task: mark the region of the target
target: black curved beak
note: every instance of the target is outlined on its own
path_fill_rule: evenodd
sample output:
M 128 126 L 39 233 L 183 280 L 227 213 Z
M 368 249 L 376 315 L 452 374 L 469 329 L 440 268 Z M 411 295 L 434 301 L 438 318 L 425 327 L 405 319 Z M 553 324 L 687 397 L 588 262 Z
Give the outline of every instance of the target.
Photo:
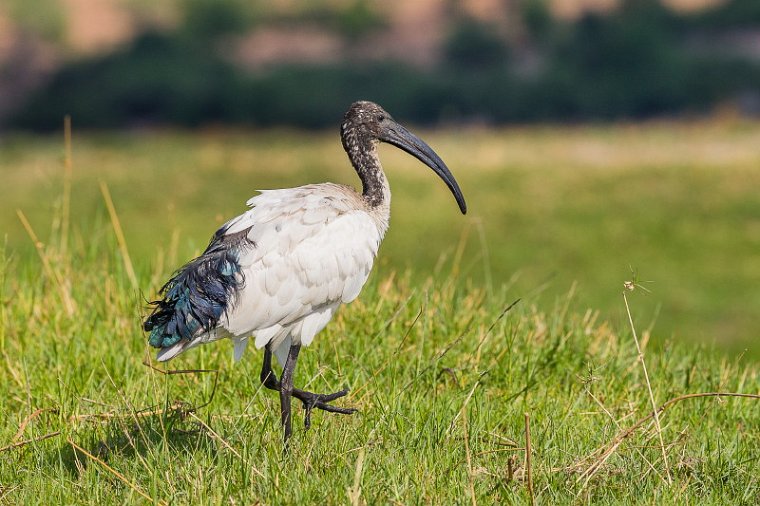
M 389 124 L 380 137 L 380 140 L 393 145 L 412 155 L 430 167 L 446 184 L 454 196 L 460 209 L 462 214 L 466 214 L 467 208 L 464 198 L 457 182 L 446 165 L 430 146 L 418 137 L 410 132 L 402 126 L 388 119 Z

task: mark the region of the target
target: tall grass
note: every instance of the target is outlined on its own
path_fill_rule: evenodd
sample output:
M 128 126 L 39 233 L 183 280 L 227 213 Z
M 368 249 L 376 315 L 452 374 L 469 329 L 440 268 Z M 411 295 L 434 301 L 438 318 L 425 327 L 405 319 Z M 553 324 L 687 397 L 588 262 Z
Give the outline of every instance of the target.
M 296 422 L 291 450 L 283 455 L 277 397 L 259 385 L 260 354 L 250 350 L 239 364 L 233 364 L 230 342 L 195 349 L 170 364 L 177 369 L 214 371 L 165 374 L 144 364 L 152 354 L 139 327 L 146 300 L 177 264 L 177 237 L 130 273 L 125 239 L 114 233 L 121 201 L 104 192 L 98 219 L 85 228 L 73 225 L 62 232 L 60 213 L 53 216 L 53 235 L 43 243 L 34 227 L 37 261 L 23 258 L 6 246 L 0 261 L 2 297 L 0 335 L 0 498 L 15 504 L 155 502 L 161 504 L 403 503 L 472 504 L 534 502 L 550 504 L 571 502 L 628 503 L 756 504 L 760 496 L 760 402 L 753 398 L 679 396 L 702 393 L 760 394 L 760 370 L 740 357 L 728 359 L 707 346 L 686 346 L 667 340 L 658 349 L 648 348 L 649 332 L 642 332 L 639 352 L 631 339 L 634 326 L 612 324 L 577 302 L 573 291 L 549 303 L 539 295 L 496 282 L 488 290 L 461 278 L 463 255 L 442 262 L 429 279 L 381 266 L 357 301 L 344 309 L 301 356 L 295 384 L 317 391 L 333 391 L 349 385 L 352 393 L 340 402 L 361 410 L 351 417 L 316 412 L 309 432 Z M 660 430 L 655 428 L 647 382 L 660 406 Z M 626 300 L 635 310 L 641 290 L 634 290 Z M 648 381 L 638 362 L 645 354 Z
M 564 295 L 575 282 L 577 304 L 601 310 L 601 318 L 626 327 L 627 319 L 619 297 L 620 284 L 634 265 L 648 281 L 651 294 L 638 298 L 631 310 L 644 329 L 654 320 L 651 345 L 657 346 L 672 337 L 686 342 L 713 342 L 734 356 L 760 357 L 757 343 L 759 320 L 753 308 L 760 306 L 760 220 L 760 123 L 731 122 L 661 123 L 591 127 L 548 127 L 428 132 L 422 134 L 445 160 L 460 182 L 469 204 L 468 216 L 462 218 L 445 186 L 419 162 L 392 148 L 380 148 L 393 190 L 392 223 L 377 260 L 382 273 L 411 270 L 415 283 L 423 283 L 442 258 L 449 263 L 459 256 L 459 281 L 495 288 L 508 281 L 520 295 L 538 292 L 543 306 Z M 101 182 L 107 183 L 135 269 L 153 272 L 159 249 L 176 256 L 162 258 L 167 272 L 203 249 L 217 226 L 244 210 L 244 202 L 260 188 L 280 188 L 324 180 L 357 185 L 336 133 L 312 134 L 286 131 L 194 132 L 74 133 L 70 241 L 89 242 L 91 234 L 113 233 L 100 225 L 111 220 L 104 207 Z M 0 198 L 7 212 L 0 214 L 0 229 L 8 232 L 8 243 L 21 264 L 37 261 L 35 249 L 14 210 L 21 209 L 43 241 L 56 242 L 65 221 L 51 224 L 51 216 L 62 216 L 62 163 L 66 158 L 59 138 L 8 136 L 0 143 L 0 169 L 4 178 Z

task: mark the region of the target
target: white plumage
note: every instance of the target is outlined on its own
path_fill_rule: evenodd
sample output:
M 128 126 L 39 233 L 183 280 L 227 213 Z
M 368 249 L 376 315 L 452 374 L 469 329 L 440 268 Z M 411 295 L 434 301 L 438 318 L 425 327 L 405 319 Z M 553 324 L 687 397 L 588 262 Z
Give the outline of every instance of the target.
M 292 344 L 309 345 L 316 334 L 325 327 L 340 304 L 354 300 L 367 280 L 380 244 L 389 224 L 389 203 L 375 208 L 367 207 L 358 193 L 348 186 L 325 183 L 278 190 L 264 190 L 247 202 L 251 209 L 227 222 L 222 228 L 228 236 L 248 229 L 246 236 L 253 246 L 245 248 L 238 259 L 244 284 L 216 328 L 198 335 L 189 343 L 182 342 L 161 351 L 157 360 L 166 361 L 189 348 L 223 338 L 231 338 L 235 343 L 235 360 L 241 359 L 250 336 L 255 337 L 255 345 L 258 350 L 268 343 L 282 365 Z
M 248 237 L 257 246 L 247 250 L 240 260 L 246 283 L 223 324 L 227 332 L 236 340 L 243 340 L 253 333 L 256 349 L 271 343 L 273 350 L 283 365 L 291 343 L 309 345 L 316 334 L 324 328 L 340 304 L 354 300 L 367 280 L 380 243 L 388 227 L 389 209 L 387 205 L 380 209 L 368 209 L 353 188 L 328 183 L 283 190 L 266 191 L 248 201 L 252 209 L 234 220 L 229 231 L 238 231 L 251 227 Z

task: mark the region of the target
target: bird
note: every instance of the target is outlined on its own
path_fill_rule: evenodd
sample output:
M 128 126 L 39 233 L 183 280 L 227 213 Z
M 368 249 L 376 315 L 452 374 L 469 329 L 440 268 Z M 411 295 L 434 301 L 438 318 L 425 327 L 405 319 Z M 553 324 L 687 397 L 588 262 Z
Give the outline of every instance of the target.
M 447 166 L 429 145 L 394 120 L 381 106 L 369 101 L 356 101 L 349 107 L 343 118 L 340 131 L 342 145 L 361 182 L 361 193 L 349 186 L 330 183 L 313 184 L 287 189 L 261 190 L 246 203 L 250 209 L 225 223 L 214 234 L 204 252 L 177 270 L 158 292 L 158 298 L 150 303 L 150 313 L 142 324 L 150 345 L 158 349 L 157 360 L 163 363 L 196 346 L 228 338 L 234 343 L 234 360 L 240 360 L 250 340 L 265 353 L 259 380 L 267 388 L 279 392 L 281 423 L 285 444 L 292 435 L 291 400 L 294 396 L 303 403 L 305 429 L 310 428 L 312 409 L 351 415 L 356 409 L 332 405 L 333 401 L 347 395 L 347 389 L 326 395 L 294 388 L 294 372 L 301 347 L 308 346 L 331 319 L 338 307 L 355 299 L 367 280 L 380 244 L 389 226 L 391 191 L 378 156 L 378 143 L 388 143 L 412 155 L 433 170 L 451 191 L 462 214 L 466 214 L 467 206 L 459 185 Z M 283 368 L 279 381 L 272 367 L 273 353 Z

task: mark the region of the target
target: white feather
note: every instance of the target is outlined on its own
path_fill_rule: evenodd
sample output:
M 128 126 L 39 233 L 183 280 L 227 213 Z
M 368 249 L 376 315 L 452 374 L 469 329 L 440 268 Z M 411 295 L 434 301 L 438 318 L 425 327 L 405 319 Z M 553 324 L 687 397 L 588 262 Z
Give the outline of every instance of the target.
M 256 338 L 255 343 L 256 348 L 260 349 L 271 341 L 272 339 L 283 331 L 283 326 L 275 324 L 267 328 L 255 331 Z
M 338 304 L 327 306 L 321 310 L 313 313 L 304 318 L 303 321 L 300 338 L 301 342 L 304 346 L 308 346 L 313 340 L 316 334 L 324 328 L 330 320 Z
M 180 341 L 172 346 L 165 348 L 159 350 L 156 357 L 157 361 L 162 362 L 168 361 L 189 347 L 187 342 Z
M 244 353 L 248 343 L 248 337 L 244 338 L 238 338 L 234 339 L 234 361 L 237 362 L 242 358 L 243 353 Z
M 226 234 L 233 234 L 247 229 L 252 246 L 242 251 L 239 260 L 244 283 L 220 324 L 219 334 L 201 336 L 189 344 L 193 346 L 221 337 L 232 337 L 235 343 L 235 360 L 242 356 L 249 336 L 254 336 L 256 349 L 271 344 L 279 361 L 283 363 L 291 343 L 310 344 L 317 333 L 325 327 L 340 304 L 355 299 L 368 278 L 377 250 L 388 225 L 389 210 L 387 204 L 369 210 L 360 195 L 349 187 L 327 183 L 280 190 L 265 190 L 248 201 L 250 210 L 226 223 Z M 165 361 L 183 350 L 172 347 L 159 353 Z
M 278 361 L 282 365 L 284 365 L 288 355 L 292 340 L 288 335 L 279 345 L 275 347 L 273 351 Z

